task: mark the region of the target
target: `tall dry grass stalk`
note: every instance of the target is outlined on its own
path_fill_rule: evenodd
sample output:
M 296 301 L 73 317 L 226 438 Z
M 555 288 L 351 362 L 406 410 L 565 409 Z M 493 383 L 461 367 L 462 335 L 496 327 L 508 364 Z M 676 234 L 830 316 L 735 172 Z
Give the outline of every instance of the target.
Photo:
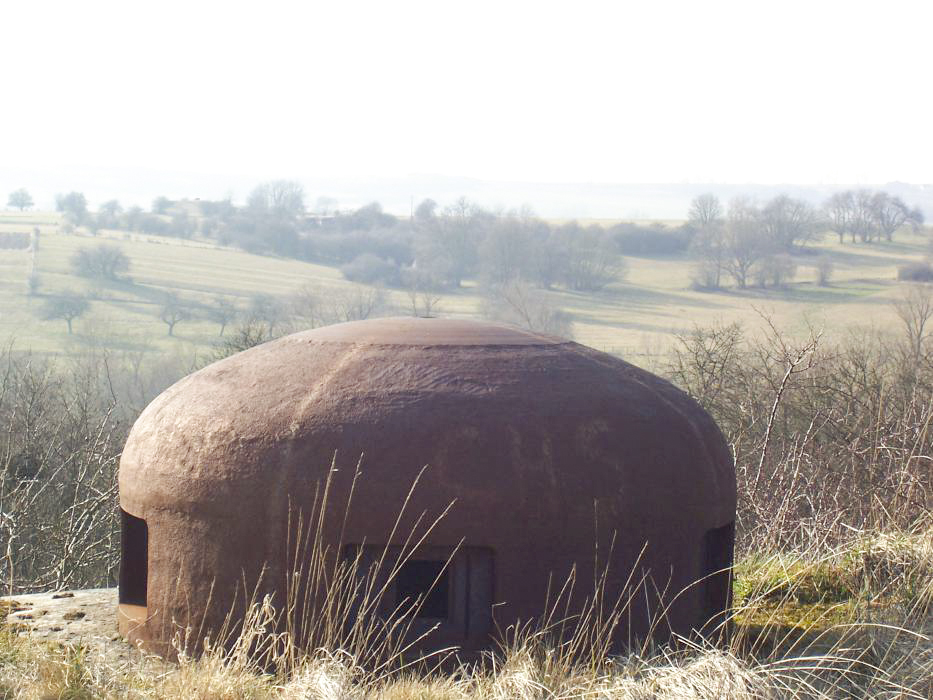
M 765 314 L 765 334 L 749 338 L 738 324 L 697 329 L 681 338 L 668 371 L 672 380 L 698 400 L 716 419 L 735 455 L 739 495 L 737 540 L 744 552 L 779 551 L 828 550 L 850 538 L 852 528 L 868 531 L 909 528 L 933 515 L 933 352 L 928 340 L 920 344 L 906 331 L 900 338 L 863 332 L 831 345 L 816 329 L 798 339 L 781 332 Z
M 277 608 L 269 598 L 252 601 L 244 621 L 215 642 L 204 640 L 198 654 L 181 653 L 176 670 L 128 682 L 105 668 L 33 673 L 34 682 L 55 678 L 61 685 L 82 678 L 95 697 L 236 698 L 291 698 L 408 700 L 433 698 L 475 700 L 592 698 L 619 699 L 741 699 L 930 698 L 933 690 L 933 528 L 901 533 L 856 532 L 844 546 L 809 558 L 785 553 L 743 562 L 736 568 L 736 607 L 710 634 L 659 646 L 648 641 L 615 655 L 610 641 L 637 596 L 621 601 L 606 601 L 600 584 L 581 610 L 572 611 L 568 604 L 575 576 L 556 587 L 542 618 L 500 632 L 500 647 L 478 660 L 454 663 L 454 655 L 432 658 L 407 654 L 412 648 L 410 623 L 418 602 L 394 608 L 387 617 L 379 600 L 388 589 L 384 581 L 359 568 L 360 559 L 335 557 L 320 535 L 330 486 L 324 483 L 312 518 L 301 519 L 293 545 L 297 564 L 288 605 Z M 437 521 L 428 521 L 422 533 L 405 536 L 407 553 L 414 552 Z M 68 657 L 37 663 L 60 669 Z M 397 571 L 387 552 L 380 562 Z M 664 630 L 663 609 L 654 623 Z
M 739 480 L 739 563 L 736 569 L 735 610 L 705 635 L 660 646 L 647 642 L 614 656 L 609 641 L 630 608 L 642 599 L 606 600 L 597 586 L 580 612 L 565 605 L 575 580 L 556 584 L 543 618 L 500 632 L 500 647 L 479 661 L 457 663 L 452 653 L 424 657 L 415 650 L 421 630 L 412 624 L 420 601 L 388 606 L 386 579 L 371 574 L 382 567 L 393 577 L 438 521 L 422 513 L 396 550 L 386 549 L 372 566 L 343 550 L 343 537 L 325 537 L 331 481 L 321 484 L 310 513 L 294 513 L 289 548 L 293 562 L 284 601 L 244 592 L 246 616 L 209 639 L 192 629 L 179 632 L 179 665 L 157 672 L 150 666 L 121 665 L 81 647 L 47 648 L 5 630 L 0 635 L 0 698 L 377 698 L 381 699 L 618 698 L 933 698 L 933 454 L 930 429 L 933 422 L 933 362 L 927 341 L 918 345 L 868 335 L 831 347 L 817 334 L 794 343 L 772 328 L 769 336 L 749 341 L 737 327 L 700 330 L 686 338 L 670 374 L 715 415 L 735 453 Z M 2 573 L 35 571 L 35 584 L 58 579 L 79 582 L 94 571 L 112 569 L 112 531 L 109 524 L 90 542 L 91 564 L 76 560 L 55 569 L 55 549 L 32 548 L 45 559 L 33 565 L 21 537 Z M 76 402 L 42 415 L 43 431 L 55 431 L 57 416 L 78 417 L 72 434 L 97 446 L 86 463 L 103 465 L 77 475 L 102 474 L 107 491 L 115 462 L 106 458 L 110 437 L 107 401 L 100 416 Z M 25 417 L 23 398 L 48 396 L 42 376 L 15 369 L 0 392 L 0 416 L 8 426 Z M 38 463 L 48 470 L 59 462 L 22 460 L 38 441 L 4 442 L 4 513 L 16 493 L 26 493 L 21 469 Z M 657 594 L 641 579 L 631 588 Z M 406 522 L 407 499 L 395 524 Z M 102 569 L 94 559 L 103 551 L 108 557 Z M 663 609 L 654 620 L 664 630 Z
M 613 654 L 608 640 L 632 599 L 620 605 L 594 595 L 579 615 L 569 615 L 564 601 L 574 581 L 556 588 L 553 601 L 542 618 L 508 631 L 497 650 L 476 661 L 441 666 L 428 660 L 413 664 L 405 656 L 404 633 L 389 642 L 379 635 L 405 628 L 375 613 L 364 620 L 348 602 L 278 608 L 268 598 L 254 601 L 233 637 L 203 642 L 198 654 L 180 654 L 178 666 L 121 665 L 88 649 L 69 647 L 50 648 L 5 630 L 0 639 L 0 698 L 193 698 L 197 700 L 291 698 L 407 700 L 445 699 L 472 700 L 603 698 L 607 700 L 765 698 L 833 699 L 838 698 L 929 698 L 933 693 L 933 530 L 891 534 L 859 532 L 832 554 L 809 559 L 781 554 L 737 566 L 736 607 L 723 625 L 731 634 L 678 640 L 660 647 L 647 642 L 622 654 Z M 376 586 L 353 575 L 319 577 L 329 586 L 327 600 L 344 601 L 363 596 Z M 312 610 L 328 623 L 283 619 L 283 615 L 310 615 Z M 309 643 L 300 645 L 301 635 L 310 632 Z
M 283 600 L 264 593 L 262 576 L 253 588 L 239 587 L 243 600 L 233 606 L 220 630 L 210 633 L 190 627 L 177 627 L 173 643 L 181 667 L 198 666 L 203 658 L 208 664 L 255 674 L 270 674 L 276 678 L 319 678 L 315 663 L 324 663 L 329 669 L 339 663 L 356 682 L 370 685 L 410 668 L 430 671 L 439 667 L 455 648 L 422 653 L 421 644 L 438 625 L 424 631 L 415 625 L 423 602 L 438 583 L 460 547 L 455 547 L 442 570 L 420 598 L 389 601 L 389 590 L 399 571 L 417 552 L 454 503 L 435 516 L 424 512 L 414 514 L 411 527 L 402 532 L 402 523 L 408 519 L 412 498 L 427 467 L 423 468 L 412 483 L 385 541 L 380 552 L 374 563 L 364 562 L 362 545 L 348 550 L 344 532 L 361 472 L 358 462 L 344 509 L 336 520 L 331 519 L 333 477 L 337 470 L 333 461 L 324 482 L 316 486 L 309 512 L 290 508 L 287 549 L 289 553 Z M 340 522 L 340 533 L 330 531 L 331 522 Z

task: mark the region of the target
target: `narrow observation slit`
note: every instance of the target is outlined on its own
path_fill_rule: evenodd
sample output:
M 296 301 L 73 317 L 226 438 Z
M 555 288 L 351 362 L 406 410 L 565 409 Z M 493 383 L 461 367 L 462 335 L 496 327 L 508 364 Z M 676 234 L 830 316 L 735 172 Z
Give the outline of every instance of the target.
M 121 509 L 121 560 L 119 578 L 119 603 L 132 605 L 147 606 L 148 552 L 148 529 L 145 521 L 126 512 Z
M 404 563 L 396 574 L 396 596 L 398 604 L 413 605 L 417 600 L 421 603 L 415 617 L 424 618 L 447 619 L 449 615 L 450 585 L 448 572 L 445 568 L 446 561 L 415 560 Z
M 722 615 L 731 605 L 732 570 L 735 533 L 735 525 L 734 521 L 724 526 L 709 530 L 704 537 L 705 553 L 705 621 L 717 622 L 722 620 Z

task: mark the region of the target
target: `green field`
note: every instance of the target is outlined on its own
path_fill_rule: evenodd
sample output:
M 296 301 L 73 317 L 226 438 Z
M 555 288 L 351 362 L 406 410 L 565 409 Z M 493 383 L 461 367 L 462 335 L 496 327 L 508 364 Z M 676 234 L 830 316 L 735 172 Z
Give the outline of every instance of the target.
M 255 255 L 202 240 L 184 240 L 113 231 L 97 234 L 60 232 L 57 213 L 0 214 L 0 231 L 41 231 L 40 248 L 33 263 L 42 283 L 37 295 L 29 297 L 27 282 L 33 262 L 28 251 L 0 250 L 0 340 L 12 339 L 17 349 L 46 353 L 73 353 L 91 345 L 120 349 L 189 354 L 204 351 L 216 342 L 219 326 L 207 318 L 206 309 L 221 295 L 244 307 L 257 292 L 286 297 L 308 284 L 320 294 L 351 286 L 335 268 L 283 258 Z M 740 321 L 753 331 L 763 323 L 761 313 L 770 316 L 780 328 L 794 333 L 809 325 L 824 328 L 830 337 L 859 327 L 887 329 L 898 322 L 891 303 L 901 292 L 895 276 L 898 265 L 923 259 L 929 250 L 928 234 L 901 230 L 893 242 L 867 245 L 839 244 L 829 237 L 796 258 L 798 271 L 794 282 L 783 289 L 728 289 L 703 293 L 690 289 L 691 262 L 684 257 L 628 257 L 627 279 L 595 294 L 561 291 L 550 292 L 555 303 L 572 315 L 574 337 L 579 342 L 647 364 L 667 352 L 675 335 L 699 326 Z M 72 275 L 68 259 L 77 249 L 104 241 L 118 243 L 133 264 L 127 282 L 97 284 Z M 74 322 L 74 335 L 68 336 L 65 321 L 41 321 L 39 313 L 47 297 L 69 289 L 91 297 L 91 312 Z M 205 310 L 201 317 L 179 323 L 172 338 L 156 314 L 166 291 L 174 291 L 186 302 Z M 479 315 L 480 301 L 475 285 L 467 284 L 462 290 L 442 296 L 439 315 L 467 317 Z M 817 252 L 833 261 L 835 269 L 830 287 L 815 285 Z M 404 315 L 407 299 L 403 292 L 389 291 L 388 298 L 396 313 Z

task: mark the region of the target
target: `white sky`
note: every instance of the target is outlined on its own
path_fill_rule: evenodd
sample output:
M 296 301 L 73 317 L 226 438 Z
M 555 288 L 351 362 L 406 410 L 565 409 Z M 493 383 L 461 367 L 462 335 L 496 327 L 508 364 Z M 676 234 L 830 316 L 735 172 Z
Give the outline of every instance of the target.
M 933 182 L 933 2 L 638 1 L 490 2 L 359 2 L 189 1 L 53 2 L 4 2 L 0 59 L 0 165 L 8 169 L 136 168 L 253 177 L 367 177 L 427 173 L 542 182 Z

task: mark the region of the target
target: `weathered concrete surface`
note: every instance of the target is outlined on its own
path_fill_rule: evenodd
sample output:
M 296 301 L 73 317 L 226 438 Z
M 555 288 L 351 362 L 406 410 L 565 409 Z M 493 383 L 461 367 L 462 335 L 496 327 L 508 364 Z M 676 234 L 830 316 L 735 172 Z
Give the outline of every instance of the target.
M 91 643 L 118 638 L 116 609 L 117 589 L 108 588 L 19 595 L 2 597 L 3 607 L 9 610 L 5 621 L 17 629 L 31 634 L 34 638 L 65 642 L 87 641 Z
M 289 564 L 287 551 L 289 508 L 308 511 L 337 454 L 324 541 L 335 549 L 347 544 L 401 544 L 422 512 L 432 517 L 455 504 L 425 542 L 431 548 L 453 547 L 460 543 L 493 551 L 494 620 L 500 629 L 543 613 L 547 592 L 576 568 L 575 605 L 592 592 L 597 569 L 610 565 L 605 594 L 611 602 L 624 593 L 629 581 L 651 575 L 653 588 L 675 594 L 707 575 L 706 534 L 735 520 L 735 476 L 730 452 L 714 422 L 694 401 L 665 381 L 612 356 L 569 342 L 494 324 L 436 319 L 388 319 L 339 325 L 290 335 L 210 365 L 173 385 L 147 407 L 131 431 L 120 464 L 121 508 L 148 523 L 148 598 L 144 624 L 121 626 L 124 633 L 163 654 L 178 624 L 216 631 L 244 582 L 251 588 L 266 565 L 262 589 L 282 602 Z M 676 598 L 661 629 L 686 634 L 702 622 L 704 587 L 696 586 Z M 619 635 L 644 636 L 657 603 L 641 594 Z M 474 632 L 469 639 L 438 635 L 435 643 L 480 648 L 489 643 L 489 631 Z M 393 541 L 386 542 L 407 493 L 423 465 L 428 465 Z M 343 519 L 356 465 L 364 455 L 348 518 Z
M 13 629 L 38 641 L 84 646 L 97 657 L 104 657 L 111 665 L 136 664 L 142 662 L 153 663 L 153 659 L 125 642 L 117 630 L 117 588 L 104 588 L 17 595 L 0 597 L 0 610 L 6 613 L 6 623 Z
M 6 615 L 6 623 L 20 634 L 28 636 L 36 641 L 83 647 L 87 650 L 88 658 L 109 668 L 160 673 L 166 672 L 169 667 L 164 661 L 126 642 L 117 630 L 117 588 L 105 588 L 18 595 L 0 597 L 0 608 Z

